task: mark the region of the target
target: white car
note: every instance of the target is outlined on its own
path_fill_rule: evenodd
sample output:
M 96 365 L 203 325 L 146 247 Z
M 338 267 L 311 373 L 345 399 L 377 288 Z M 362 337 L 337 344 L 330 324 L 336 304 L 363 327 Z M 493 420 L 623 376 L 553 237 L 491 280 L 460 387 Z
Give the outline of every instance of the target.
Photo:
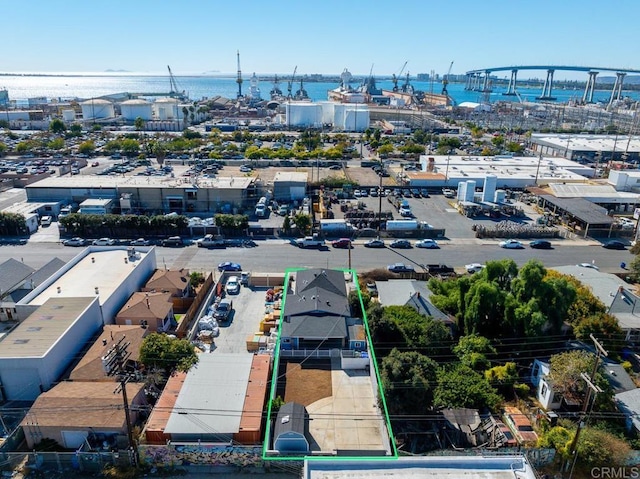
M 227 294 L 235 294 L 239 293 L 240 289 L 240 281 L 238 276 L 231 276 L 227 281 L 226 286 L 226 290 Z
M 585 263 L 587 262 L 583 263 L 577 264 L 577 266 L 585 268 L 591 268 L 589 269 L 599 270 L 599 267 L 592 263 Z
M 251 172 L 253 168 L 247 165 L 242 165 L 239 169 L 240 172 Z
M 82 238 L 78 237 L 73 238 L 62 241 L 63 246 L 83 246 L 86 244 L 86 240 Z
M 468 273 L 473 274 L 478 272 L 485 268 L 485 265 L 478 263 L 473 263 L 465 265 L 465 269 Z
M 110 238 L 99 238 L 101 239 L 94 240 L 92 243 L 93 245 L 102 246 L 110 246 L 115 244 L 115 240 Z
M 143 238 L 139 238 L 135 240 L 132 240 L 130 243 L 131 246 L 147 246 L 150 244 L 149 240 L 147 240 Z
M 438 249 L 439 247 L 438 242 L 432 239 L 423 239 L 421 240 L 420 240 L 415 243 L 415 247 L 420 248 L 434 249 Z
M 501 248 L 512 249 L 520 249 L 524 248 L 523 244 L 519 241 L 514 239 L 510 239 L 508 240 L 502 241 L 498 244 Z

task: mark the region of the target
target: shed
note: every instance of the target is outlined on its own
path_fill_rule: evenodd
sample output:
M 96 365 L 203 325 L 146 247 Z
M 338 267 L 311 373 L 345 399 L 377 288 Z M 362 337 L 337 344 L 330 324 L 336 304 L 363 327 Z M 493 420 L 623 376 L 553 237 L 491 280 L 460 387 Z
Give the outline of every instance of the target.
M 305 453 L 309 451 L 309 442 L 306 435 L 306 430 L 308 422 L 308 414 L 305 407 L 299 403 L 289 402 L 282 406 L 278 412 L 274 429 L 274 449 L 282 453 Z

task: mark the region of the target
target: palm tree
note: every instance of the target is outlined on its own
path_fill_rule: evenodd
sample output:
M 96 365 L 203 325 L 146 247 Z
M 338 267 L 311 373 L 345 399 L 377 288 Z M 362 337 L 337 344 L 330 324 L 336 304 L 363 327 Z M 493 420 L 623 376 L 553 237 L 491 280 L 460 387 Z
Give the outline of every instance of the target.
M 184 125 L 185 129 L 187 127 L 189 111 L 188 107 L 185 106 L 182 108 Z

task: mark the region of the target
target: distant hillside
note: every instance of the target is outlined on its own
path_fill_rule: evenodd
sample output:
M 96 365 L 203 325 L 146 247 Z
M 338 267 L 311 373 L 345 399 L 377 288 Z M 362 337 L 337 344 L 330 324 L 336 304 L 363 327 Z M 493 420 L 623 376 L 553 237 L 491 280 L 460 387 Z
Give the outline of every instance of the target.
M 640 76 L 637 75 L 633 76 L 628 75 L 624 79 L 624 84 L 633 85 L 640 85 Z M 596 81 L 597 83 L 614 84 L 616 80 L 616 76 L 598 76 Z

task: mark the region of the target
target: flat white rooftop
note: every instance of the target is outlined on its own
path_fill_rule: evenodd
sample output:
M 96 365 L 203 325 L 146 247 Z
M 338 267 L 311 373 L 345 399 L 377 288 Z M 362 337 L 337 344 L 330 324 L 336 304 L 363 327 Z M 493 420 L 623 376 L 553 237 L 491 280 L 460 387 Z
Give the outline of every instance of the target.
M 353 479 L 353 477 L 371 479 L 387 479 L 391 478 L 414 479 L 430 478 L 435 479 L 456 479 L 460 478 L 469 479 L 535 479 L 536 475 L 531 467 L 522 456 L 485 457 L 479 456 L 445 456 L 443 457 L 404 457 L 396 459 L 370 461 L 364 460 L 338 460 L 334 461 L 326 460 L 319 461 L 309 460 L 305 461 L 304 472 L 302 477 L 306 479 Z
M 539 182 L 562 181 L 582 182 L 587 181 L 583 175 L 593 171 L 592 169 L 573 161 L 562 158 L 552 157 L 519 157 L 497 156 L 493 157 L 481 156 L 474 156 L 420 155 L 420 161 L 423 166 L 423 171 L 406 173 L 409 178 L 420 178 L 432 175 L 444 175 L 453 182 L 484 178 L 489 175 L 493 175 L 499 178 L 518 179 L 525 179 L 533 184 L 537 175 Z M 433 172 L 425 171 L 430 162 L 428 158 L 433 158 Z
M 280 171 L 282 172 L 277 172 L 274 178 L 274 183 L 279 181 L 284 182 L 306 182 L 308 178 L 308 174 L 305 172 L 286 172 Z
M 209 354 L 205 353 L 200 354 L 198 364 L 189 371 L 176 401 L 165 429 L 166 434 L 205 435 L 225 435 L 239 432 L 240 425 L 253 357 L 251 354 L 214 353 Z
M 195 188 L 247 189 L 254 179 L 247 176 L 206 178 L 198 178 L 196 186 L 192 179 L 184 177 L 173 178 L 162 176 L 121 176 L 99 175 L 76 175 L 69 177 L 49 177 L 31 184 L 27 188 L 103 188 L 111 189 L 120 188 L 181 188 L 188 189 Z
M 136 248 L 136 252 L 140 255 L 137 259 L 130 260 L 127 255 L 127 247 L 90 247 L 86 255 L 27 304 L 32 305 L 42 305 L 51 298 L 78 297 L 92 297 L 99 296 L 105 300 L 109 298 L 113 293 L 129 275 L 132 269 L 136 267 L 149 253 L 142 248 Z M 98 294 L 94 291 L 97 286 Z
M 12 331 L 3 337 L 0 343 L 0 358 L 31 357 L 43 357 L 49 350 L 90 305 L 95 299 L 95 297 L 51 298 L 35 311 Z
M 640 136 L 616 135 L 574 135 L 562 134 L 558 135 L 542 134 L 533 134 L 531 138 L 535 143 L 552 146 L 560 149 L 564 148 L 571 151 L 580 151 L 603 152 L 603 151 L 630 152 L 635 153 L 640 152 Z

